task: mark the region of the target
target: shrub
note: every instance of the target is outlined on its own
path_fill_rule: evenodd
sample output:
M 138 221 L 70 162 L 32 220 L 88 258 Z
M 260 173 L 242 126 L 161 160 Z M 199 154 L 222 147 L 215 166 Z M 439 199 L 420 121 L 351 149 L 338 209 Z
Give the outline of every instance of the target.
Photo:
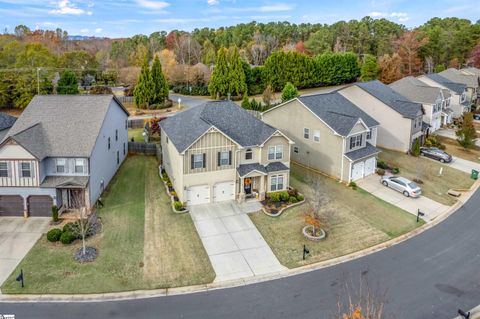
M 168 187 L 172 187 L 173 185 L 170 180 L 169 182 L 168 180 L 167 185 Z
M 76 238 L 76 237 L 72 232 L 68 231 L 65 231 L 61 234 L 60 238 L 60 242 L 63 244 L 71 244 Z
M 70 222 L 66 224 L 63 227 L 63 232 L 72 232 L 77 229 L 75 228 L 77 227 L 74 222 Z
M 395 174 L 399 174 L 400 173 L 400 169 L 398 167 L 394 167 L 392 170 L 392 173 Z
M 279 193 L 279 194 L 281 201 L 288 201 L 290 197 L 289 193 L 287 192 L 289 191 L 282 191 L 280 192 Z
M 51 242 L 55 242 L 60 240 L 62 234 L 62 230 L 58 228 L 54 228 L 47 232 L 47 240 Z
M 296 189 L 292 188 L 291 187 L 288 191 L 288 192 L 290 196 L 295 196 L 295 198 L 298 194 L 298 191 Z
M 418 184 L 423 184 L 424 183 L 423 180 L 419 179 L 420 178 L 416 178 L 412 180 L 414 181 L 414 182 Z
M 385 170 L 381 168 L 377 168 L 376 172 L 377 172 L 378 175 L 383 176 L 385 175 Z
M 381 169 L 387 169 L 391 168 L 389 166 L 385 161 L 380 160 L 378 161 L 377 162 L 377 167 Z
M 304 200 L 304 196 L 300 194 L 299 193 L 296 197 L 298 202 L 300 202 Z
M 170 194 L 171 196 L 176 197 L 177 195 L 178 194 L 174 191 L 171 191 Z
M 182 203 L 178 201 L 176 201 L 175 200 L 174 205 L 175 210 L 180 211 L 184 209 L 184 207 Z
M 297 203 L 298 201 L 298 199 L 294 196 L 290 196 L 288 202 L 292 204 Z
M 446 145 L 442 144 L 440 144 L 436 146 L 441 150 L 445 150 L 446 149 Z
M 59 212 L 59 210 L 57 206 L 55 205 L 53 205 L 51 209 L 52 213 L 52 218 L 53 222 L 58 222 L 59 218 L 58 214 Z
M 347 185 L 352 188 L 354 190 L 358 189 L 357 188 L 357 184 L 356 183 L 352 181 L 353 182 L 351 182 Z
M 269 194 L 269 199 L 273 202 L 279 202 L 280 200 L 280 193 L 278 192 L 274 192 Z

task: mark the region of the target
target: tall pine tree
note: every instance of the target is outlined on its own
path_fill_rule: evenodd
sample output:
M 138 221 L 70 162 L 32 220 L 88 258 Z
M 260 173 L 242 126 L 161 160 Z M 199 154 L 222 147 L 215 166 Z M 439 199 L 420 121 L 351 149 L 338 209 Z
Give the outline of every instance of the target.
M 134 91 L 134 100 L 137 107 L 142 108 L 148 108 L 152 103 L 154 99 L 154 87 L 150 70 L 147 59 L 144 63 L 142 66 L 140 74 L 136 85 Z
M 61 75 L 59 80 L 57 84 L 57 93 L 60 94 L 77 94 L 79 93 L 78 86 L 78 80 L 74 72 L 70 70 L 65 70 Z
M 246 93 L 247 89 L 246 82 L 246 78 L 243 67 L 242 63 L 237 47 L 234 48 L 229 60 L 229 78 L 228 85 L 229 83 L 228 92 L 233 96 L 240 96 L 245 93 Z
M 222 46 L 218 51 L 216 61 L 208 88 L 209 93 L 213 98 L 218 99 L 222 96 L 227 96 L 229 89 L 230 74 L 229 69 L 226 52 L 226 49 Z
M 151 76 L 153 84 L 153 94 L 154 92 L 153 100 L 153 104 L 163 104 L 168 97 L 169 91 L 168 84 L 162 71 L 162 67 L 158 56 L 156 56 L 153 63 L 151 71 Z
M 364 61 L 361 67 L 361 74 L 360 79 L 365 82 L 378 79 L 379 74 L 380 70 L 375 56 L 367 54 L 364 58 Z

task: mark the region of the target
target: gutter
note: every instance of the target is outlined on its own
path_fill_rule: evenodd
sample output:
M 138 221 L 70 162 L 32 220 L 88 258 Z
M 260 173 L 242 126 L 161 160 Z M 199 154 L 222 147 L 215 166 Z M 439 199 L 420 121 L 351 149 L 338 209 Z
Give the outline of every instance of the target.
M 344 162 L 346 142 L 346 138 L 344 137 L 342 137 L 343 142 L 342 147 L 342 154 L 341 165 L 340 178 L 339 182 L 341 183 L 343 180 Z

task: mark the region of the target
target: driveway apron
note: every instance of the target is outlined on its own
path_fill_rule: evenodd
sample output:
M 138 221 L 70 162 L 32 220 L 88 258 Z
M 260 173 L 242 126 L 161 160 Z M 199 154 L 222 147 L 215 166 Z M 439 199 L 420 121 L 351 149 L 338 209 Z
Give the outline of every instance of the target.
M 216 282 L 250 277 L 254 276 L 280 272 L 286 268 L 281 265 L 260 233 L 247 215 L 248 212 L 258 211 L 260 207 L 258 203 L 254 204 L 239 205 L 234 202 L 225 202 L 221 203 L 194 206 L 189 209 L 196 228 L 211 262 L 216 274 Z

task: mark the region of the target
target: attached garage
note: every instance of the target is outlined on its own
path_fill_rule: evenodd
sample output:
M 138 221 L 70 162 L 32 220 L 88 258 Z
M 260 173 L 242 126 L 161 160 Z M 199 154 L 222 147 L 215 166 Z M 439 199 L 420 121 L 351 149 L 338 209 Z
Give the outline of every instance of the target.
M 28 197 L 27 201 L 28 207 L 28 213 L 30 217 L 47 217 L 51 216 L 51 210 L 53 203 L 52 197 L 45 195 L 33 195 Z
M 375 173 L 376 163 L 376 157 L 372 157 L 365 160 L 360 161 L 353 164 L 352 163 L 351 180 L 355 181 L 365 177 L 374 173 Z
M 210 189 L 209 185 L 200 185 L 198 186 L 192 186 L 187 188 L 187 205 L 194 205 L 205 204 L 210 203 Z
M 16 216 L 23 217 L 24 215 L 24 210 L 23 199 L 21 196 L 15 195 L 0 195 L 0 216 Z
M 235 184 L 232 180 L 227 182 L 222 182 L 215 184 L 214 189 L 214 202 L 220 202 L 224 201 L 235 200 Z

